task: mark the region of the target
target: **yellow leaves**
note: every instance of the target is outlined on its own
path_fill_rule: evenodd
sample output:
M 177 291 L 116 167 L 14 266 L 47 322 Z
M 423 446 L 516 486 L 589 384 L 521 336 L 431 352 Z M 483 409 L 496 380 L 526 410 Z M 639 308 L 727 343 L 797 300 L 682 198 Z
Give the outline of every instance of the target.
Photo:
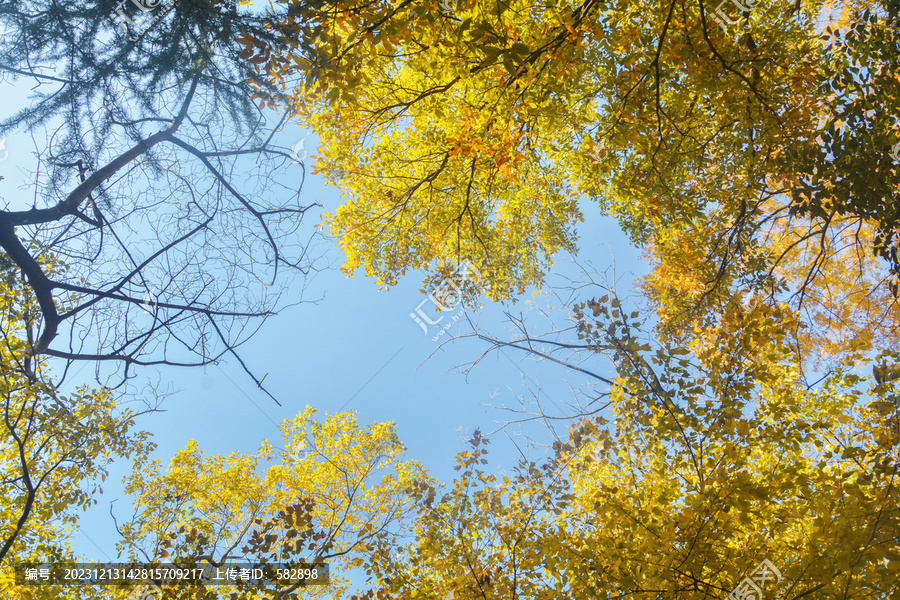
M 838 370 L 816 390 L 797 384 L 796 361 L 783 341 L 794 317 L 787 303 L 771 305 L 759 297 L 736 295 L 714 326 L 693 319 L 694 335 L 690 339 L 705 356 L 689 356 L 668 337 L 655 355 L 656 372 L 647 371 L 635 350 L 615 358 L 619 378 L 610 397 L 617 422 L 607 431 L 613 440 L 612 450 L 571 454 L 565 445 L 559 453 L 578 459 L 567 461 L 577 502 L 564 526 L 578 530 L 579 542 L 592 550 L 569 557 L 572 566 L 598 560 L 605 568 L 601 585 L 614 589 L 629 583 L 631 593 L 663 591 L 681 599 L 685 593 L 676 575 L 697 566 L 696 577 L 714 586 L 729 590 L 741 576 L 727 572 L 740 557 L 764 551 L 801 590 L 833 582 L 834 567 L 849 562 L 858 565 L 860 573 L 825 589 L 823 598 L 841 597 L 850 588 L 866 596 L 893 588 L 893 578 L 875 569 L 883 563 L 879 540 L 892 540 L 898 528 L 894 516 L 883 521 L 884 507 L 896 506 L 895 465 L 885 459 L 884 448 L 896 424 L 863 407 L 859 378 Z M 606 309 L 608 297 L 589 305 L 604 319 L 591 324 L 590 331 L 603 331 L 607 321 L 618 326 L 622 317 Z M 882 383 L 871 390 L 881 403 L 889 392 L 885 382 L 895 374 L 888 355 L 874 375 Z M 591 448 L 592 444 L 578 438 L 597 436 L 595 427 L 572 430 L 569 443 L 576 448 Z M 649 579 L 635 583 L 624 574 L 646 564 L 652 554 Z M 657 379 L 672 393 L 649 396 L 641 382 Z M 575 314 L 582 319 L 588 305 L 580 305 Z M 624 346 L 631 337 L 623 331 L 618 339 Z M 623 544 L 624 531 L 634 535 Z M 709 332 L 708 342 L 697 343 Z
M 538 573 L 544 561 L 558 561 L 569 576 L 591 562 L 590 586 L 689 599 L 709 595 L 709 589 L 685 589 L 685 575 L 723 591 L 741 577 L 734 558 L 772 546 L 806 583 L 849 560 L 845 539 L 873 529 L 873 510 L 857 511 L 869 498 L 897 500 L 873 449 L 889 437 L 890 402 L 880 389 L 866 411 L 859 405 L 859 382 L 832 368 L 879 346 L 898 346 L 897 308 L 869 251 L 876 235 L 870 224 L 845 217 L 799 218 L 793 201 L 773 190 L 792 189 L 803 179 L 788 167 L 796 147 L 808 146 L 823 103 L 816 88 L 822 52 L 811 20 L 784 19 L 760 32 L 751 63 L 745 45 L 722 44 L 713 54 L 695 6 L 670 14 L 663 5 L 635 3 L 591 5 L 576 26 L 575 8 L 516 1 L 500 17 L 485 3 L 467 2 L 464 18 L 436 16 L 433 28 L 390 14 L 389 5 L 333 6 L 337 27 L 326 41 L 303 39 L 323 64 L 323 78 L 335 92 L 316 101 L 323 114 L 313 116 L 324 146 L 318 172 L 347 192 L 347 202 L 326 219 L 347 254 L 345 273 L 360 268 L 390 286 L 409 269 L 424 268 L 441 277 L 443 266 L 467 260 L 483 268 L 488 295 L 502 299 L 540 282 L 554 252 L 574 248 L 574 224 L 582 217 L 573 194 L 597 196 L 655 262 L 643 286 L 660 319 L 658 331 L 666 346 L 644 360 L 631 345 L 621 352 L 609 397 L 617 420 L 602 439 L 572 435 L 575 450 L 558 458 L 571 482 L 553 468 L 538 476 L 526 468 L 516 479 L 479 472 L 476 451 L 460 455 L 460 475 L 445 498 L 422 506 L 417 552 L 405 553 L 417 570 L 381 555 L 378 568 L 396 596 L 432 596 L 447 585 L 478 587 L 458 566 L 475 564 L 467 575 L 540 588 L 557 574 Z M 402 450 L 390 426 L 360 429 L 350 416 L 315 422 L 307 411 L 285 430 L 285 456 L 265 474 L 273 509 L 298 496 L 316 499 L 314 514 L 322 523 L 349 510 L 348 529 L 361 532 L 389 508 L 403 504 L 403 485 L 415 486 L 416 467 L 396 464 Z M 529 505 L 526 499 L 544 486 L 558 486 L 574 497 L 573 507 Z M 822 366 L 833 373 L 820 390 L 809 390 L 801 375 Z M 530 551 L 522 580 L 512 575 L 509 547 Z M 386 469 L 385 477 L 360 488 L 368 473 Z M 878 546 L 896 540 L 895 532 L 880 529 Z M 888 590 L 891 582 L 867 571 L 864 577 Z M 585 553 L 568 552 L 573 535 Z M 782 11 L 788 6 L 777 2 L 761 10 Z M 530 591 L 511 596 L 554 597 Z M 353 506 L 341 489 L 354 489 Z M 820 185 L 837 190 L 835 178 Z M 812 530 L 823 537 L 804 541 Z
M 753 264 L 760 282 L 766 283 L 757 293 L 789 320 L 783 322 L 780 335 L 797 349 L 805 368 L 817 369 L 833 364 L 842 356 L 862 356 L 873 348 L 898 345 L 900 310 L 887 285 L 887 272 L 872 255 L 873 227 L 857 218 L 834 216 L 828 223 L 785 214 L 784 218 L 770 218 L 767 226 L 756 234 L 760 241 L 746 242 L 744 260 Z M 715 331 L 703 325 L 703 345 L 716 345 L 715 336 L 742 326 L 735 319 L 734 305 L 741 305 L 744 283 L 739 283 L 736 262 L 726 262 L 723 270 L 715 256 L 725 234 L 716 232 L 729 213 L 723 211 L 724 215 L 705 217 L 701 222 L 702 229 L 680 231 L 669 227 L 665 234 L 656 236 L 650 257 L 656 262 L 653 272 L 645 278 L 642 287 L 653 303 L 661 320 L 660 332 L 666 335 L 701 334 L 699 319 L 687 324 L 682 319 L 700 313 L 720 313 L 724 320 Z M 782 209 L 774 200 L 762 206 L 762 212 L 775 214 Z
M 40 377 L 35 381 L 24 370 L 25 343 L 16 338 L 22 324 L 14 310 L 16 306 L 31 310 L 32 299 L 12 280 L 6 280 L 0 272 L 0 314 L 5 341 L 0 347 L 0 465 L 0 547 L 4 548 L 0 563 L 17 564 L 24 561 L 42 562 L 53 552 L 66 559 L 72 555 L 65 541 L 77 520 L 77 510 L 97 503 L 92 494 L 102 490 L 97 482 L 106 479 L 108 464 L 115 459 L 140 458 L 152 449 L 145 432 L 133 432 L 134 422 L 132 412 L 117 407 L 116 398 L 109 390 L 80 387 L 65 396 L 45 381 L 52 378 L 42 360 L 32 358 L 31 367 Z M 15 589 L 3 597 L 53 598 L 59 590 L 53 587 L 30 591 Z M 9 583 L 3 579 L 0 590 Z
M 322 57 L 341 55 L 340 68 L 320 66 L 322 79 L 343 86 L 349 70 L 365 84 L 349 83 L 354 96 L 318 99 L 318 116 L 305 109 L 321 135 L 323 156 L 317 168 L 329 181 L 345 187 L 351 200 L 331 223 L 349 255 L 345 270 L 351 271 L 360 266 L 389 286 L 408 269 L 468 258 L 477 264 L 495 264 L 495 275 L 486 280 L 490 296 L 502 298 L 541 280 L 541 268 L 557 250 L 573 246 L 574 235 L 568 227 L 580 218 L 578 211 L 556 212 L 548 224 L 543 213 L 494 226 L 493 217 L 516 198 L 539 193 L 562 196 L 562 177 L 543 168 L 547 157 L 567 134 L 545 117 L 557 117 L 568 102 L 554 101 L 560 77 L 577 81 L 586 66 L 572 59 L 574 43 L 556 44 L 557 35 L 572 35 L 559 20 L 571 19 L 571 12 L 532 4 L 499 11 L 476 4 L 456 8 L 453 19 L 438 17 L 436 27 L 418 27 L 421 18 L 404 11 L 384 19 L 394 9 L 379 5 L 338 12 L 338 24 L 348 30 L 326 43 L 310 39 Z M 510 250 L 502 240 L 512 234 L 525 260 L 503 261 Z M 389 189 L 405 201 L 397 211 L 381 200 Z M 368 39 L 372 18 L 379 22 L 378 35 Z M 549 59 L 549 69 L 537 70 L 534 59 Z M 576 127 L 587 115 L 564 117 Z M 392 47 L 398 48 L 398 56 L 388 56 Z M 521 18 L 535 13 L 534 21 Z
M 783 280 L 794 282 L 795 290 L 802 291 L 802 297 L 794 296 L 791 302 L 802 307 L 803 325 L 796 333 L 803 355 L 810 357 L 813 366 L 832 363 L 835 357 L 847 353 L 866 353 L 870 348 L 896 346 L 900 341 L 897 337 L 900 323 L 900 311 L 887 286 L 887 273 L 871 254 L 874 233 L 871 225 L 855 218 L 835 216 L 828 230 L 817 233 L 818 221 L 802 219 L 775 220 L 767 234 L 771 241 L 771 255 L 778 258 L 773 271 Z M 808 274 L 814 270 L 816 275 L 807 281 Z
M 277 453 L 269 442 L 264 442 L 258 455 L 205 456 L 194 441 L 176 455 L 163 473 L 159 460 L 134 473 L 129 490 L 136 494 L 137 518 L 123 527 L 126 548 L 131 544 L 170 546 L 172 555 L 187 558 L 208 552 L 217 557 L 228 548 L 234 554 L 249 546 L 282 562 L 315 556 L 345 561 L 348 567 L 359 566 L 358 556 L 348 553 L 374 541 L 374 534 L 393 524 L 411 502 L 407 490 L 429 480 L 417 462 L 401 460 L 403 449 L 392 424 L 384 423 L 360 427 L 353 412 L 329 416 L 322 422 L 315 420 L 315 410 L 309 407 L 281 425 L 284 447 Z M 345 584 L 332 562 L 332 587 L 316 591 L 321 595 L 338 594 Z

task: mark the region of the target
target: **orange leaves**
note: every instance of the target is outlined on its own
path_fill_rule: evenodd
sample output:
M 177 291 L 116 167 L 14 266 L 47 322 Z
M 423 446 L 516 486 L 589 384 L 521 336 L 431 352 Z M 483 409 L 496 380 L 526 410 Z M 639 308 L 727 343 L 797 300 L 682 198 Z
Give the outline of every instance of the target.
M 477 2 L 459 2 L 451 17 L 436 7 L 428 16 L 378 3 L 302 9 L 310 24 L 296 48 L 309 59 L 302 68 L 314 71 L 316 107 L 328 116 L 306 111 L 320 137 L 324 156 L 316 171 L 345 189 L 354 203 L 349 211 L 339 211 L 333 225 L 343 247 L 352 253 L 347 266 L 359 264 L 383 282 L 391 282 L 406 271 L 469 257 L 477 264 L 494 264 L 486 284 L 499 299 L 539 281 L 551 256 L 560 248 L 574 246 L 573 224 L 580 216 L 557 169 L 545 155 L 559 147 L 557 139 L 568 135 L 554 119 L 567 105 L 553 96 L 568 97 L 584 66 L 571 59 L 575 46 L 565 22 L 573 23 L 570 9 L 529 4 L 492 6 Z M 273 57 L 274 68 L 286 82 L 292 79 L 300 65 Z M 383 201 L 388 190 L 404 199 L 400 210 Z M 273 54 L 286 52 L 276 47 Z
M 774 262 L 773 272 L 783 280 L 795 282 L 790 301 L 804 316 L 804 327 L 798 330 L 797 338 L 801 351 L 817 366 L 830 363 L 838 356 L 868 351 L 874 347 L 896 347 L 900 342 L 900 309 L 888 286 L 888 273 L 871 253 L 874 226 L 857 218 L 835 216 L 826 224 L 820 220 L 799 218 L 774 220 L 766 232 Z
M 240 54 L 241 58 L 245 59 L 258 66 L 268 63 L 271 57 L 271 53 L 269 45 L 262 41 L 248 34 L 239 34 L 236 39 L 244 48 Z
M 522 163 L 523 157 L 518 148 L 524 137 L 522 129 L 513 121 L 503 125 L 489 114 L 483 115 L 468 113 L 461 120 L 461 126 L 456 133 L 447 135 L 449 156 L 475 160 L 480 159 L 491 161 L 501 177 L 512 183 Z

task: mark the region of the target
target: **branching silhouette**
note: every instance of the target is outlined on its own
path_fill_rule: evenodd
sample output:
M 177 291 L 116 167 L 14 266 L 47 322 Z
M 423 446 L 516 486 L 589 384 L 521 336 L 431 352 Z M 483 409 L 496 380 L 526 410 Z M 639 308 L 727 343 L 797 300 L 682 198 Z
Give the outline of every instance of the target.
M 273 142 L 276 132 L 291 124 L 289 113 L 275 118 L 264 109 L 278 99 L 275 89 L 255 81 L 255 67 L 242 58 L 235 39 L 242 33 L 267 36 L 262 20 L 230 2 L 177 2 L 140 37 L 117 27 L 109 13 L 116 8 L 110 1 L 95 6 L 61 5 L 49 0 L 25 0 L 0 6 L 0 21 L 9 34 L 0 48 L 0 80 L 5 87 L 33 85 L 29 106 L 0 121 L 0 137 L 20 127 L 46 143 L 36 145 L 38 164 L 31 179 L 32 197 L 4 198 L 0 219 L 0 257 L 12 263 L 38 302 L 39 314 L 25 313 L 30 355 L 120 365 L 111 381 L 108 369 L 97 369 L 116 386 L 133 376 L 137 365 L 205 366 L 231 354 L 262 390 L 262 383 L 238 355 L 238 348 L 282 303 L 283 285 L 296 275 L 305 276 L 315 267 L 309 253 L 316 233 L 298 231 L 304 215 L 314 204 L 302 204 L 300 197 L 306 167 Z

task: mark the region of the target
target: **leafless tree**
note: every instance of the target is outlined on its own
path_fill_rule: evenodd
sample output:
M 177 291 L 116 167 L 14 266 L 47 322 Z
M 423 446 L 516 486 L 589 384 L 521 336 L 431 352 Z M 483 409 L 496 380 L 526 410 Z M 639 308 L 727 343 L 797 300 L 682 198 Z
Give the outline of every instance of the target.
M 558 281 L 548 288 L 547 294 L 554 304 L 548 309 L 536 308 L 528 312 L 504 310 L 506 330 L 501 333 L 485 327 L 469 313 L 462 321 L 459 333 L 446 338 L 435 350 L 432 356 L 446 344 L 477 340 L 482 344 L 474 359 L 455 367 L 461 374 L 467 374 L 485 359 L 494 355 L 513 364 L 519 369 L 525 394 L 518 395 L 518 406 L 492 403 L 492 407 L 510 415 L 510 419 L 501 422 L 499 428 L 485 435 L 492 435 L 503 429 L 509 435 L 511 427 L 521 427 L 533 422 L 543 424 L 556 442 L 561 442 L 566 436 L 557 432 L 560 425 L 565 427 L 579 420 L 601 414 L 609 405 L 609 391 L 613 384 L 614 357 L 606 350 L 578 337 L 579 320 L 571 316 L 571 308 L 579 302 L 603 295 L 616 296 L 616 278 L 614 266 L 602 272 L 589 263 L 581 264 L 572 257 L 577 274 L 573 277 L 557 275 Z M 533 369 L 522 364 L 528 362 L 552 363 L 565 372 L 569 390 L 568 396 L 564 398 L 557 392 L 548 392 Z M 530 445 L 545 446 L 538 438 L 525 435 Z
M 0 122 L 0 138 L 17 128 L 31 132 L 39 159 L 26 195 L 4 198 L 0 218 L 0 258 L 16 268 L 41 308 L 37 314 L 23 313 L 31 356 L 48 355 L 68 361 L 95 361 L 109 384 L 107 364 L 117 364 L 115 385 L 134 375 L 136 365 L 204 366 L 231 354 L 262 389 L 262 381 L 242 362 L 237 350 L 283 302 L 284 284 L 316 267 L 310 251 L 316 232 L 299 230 L 305 214 L 314 204 L 304 204 L 299 197 L 306 169 L 297 156 L 273 142 L 278 131 L 291 124 L 290 115 L 272 116 L 277 91 L 255 80 L 255 67 L 242 59 L 237 38 L 243 33 L 267 36 L 261 19 L 241 11 L 234 2 L 181 2 L 157 7 L 153 22 L 132 7 L 129 27 L 118 27 L 109 13 L 117 9 L 111 1 L 92 6 L 58 4 L 53 0 L 21 0 L 0 7 L 0 83 L 6 96 L 32 84 L 28 105 Z M 135 31 L 143 16 L 147 31 Z

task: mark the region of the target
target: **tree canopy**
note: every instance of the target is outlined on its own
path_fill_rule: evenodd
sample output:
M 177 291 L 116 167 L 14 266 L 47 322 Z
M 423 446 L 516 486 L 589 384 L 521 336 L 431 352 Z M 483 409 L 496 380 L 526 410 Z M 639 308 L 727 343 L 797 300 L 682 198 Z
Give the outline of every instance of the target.
M 644 288 L 666 326 L 680 327 L 721 310 L 739 292 L 790 303 L 802 316 L 803 327 L 794 334 L 796 350 L 816 362 L 843 345 L 863 347 L 897 342 L 896 263 L 897 198 L 900 164 L 890 153 L 900 138 L 900 105 L 897 92 L 898 8 L 895 2 L 843 3 L 770 1 L 716 6 L 700 1 L 645 2 L 460 0 L 453 7 L 435 2 L 286 2 L 287 19 L 273 15 L 271 27 L 283 36 L 274 46 L 244 35 L 245 54 L 269 82 L 282 86 L 322 140 L 316 170 L 344 192 L 345 201 L 327 220 L 346 253 L 346 271 L 361 269 L 387 286 L 412 269 L 427 269 L 426 289 L 434 286 L 453 266 L 467 260 L 485 275 L 483 292 L 493 299 L 509 299 L 542 282 L 557 253 L 576 250 L 584 197 L 617 219 L 636 244 L 645 247 L 656 268 Z
M 314 409 L 308 408 L 282 424 L 283 448 L 265 441 L 258 453 L 207 457 L 193 440 L 163 468 L 161 461 L 138 460 L 126 490 L 134 499 L 134 513 L 118 526 L 122 537 L 119 548 L 124 560 L 157 565 L 170 564 L 193 568 L 235 562 L 292 566 L 322 562 L 330 563 L 329 584 L 301 587 L 296 584 L 265 586 L 240 582 L 235 585 L 189 585 L 159 582 L 163 597 L 207 599 L 219 598 L 254 600 L 290 598 L 300 594 L 308 598 L 335 598 L 351 588 L 347 575 L 378 540 L 394 539 L 413 502 L 411 491 L 427 484 L 429 480 L 418 462 L 403 458 L 404 449 L 390 423 L 359 426 L 355 414 L 342 413 L 317 421 Z M 123 599 L 132 590 L 109 590 Z
M 900 351 L 900 204 L 900 4 L 895 0 L 846 2 L 643 0 L 425 0 L 280 0 L 259 17 L 228 0 L 178 2 L 145 32 L 109 18 L 112 2 L 83 9 L 46 0 L 15 0 L 0 6 L 0 20 L 23 50 L 0 48 L 0 73 L 37 82 L 33 105 L 0 122 L 0 136 L 15 127 L 50 132 L 34 180 L 35 197 L 0 209 L 0 399 L 4 403 L 0 453 L 0 561 L 69 556 L 65 536 L 113 458 L 135 459 L 127 485 L 134 514 L 115 518 L 126 560 L 195 566 L 235 559 L 299 564 L 328 559 L 334 567 L 328 587 L 159 585 L 179 599 L 357 598 L 471 600 L 656 598 L 883 600 L 900 599 Z M 193 440 L 165 465 L 108 387 L 65 394 L 49 377 L 49 358 L 120 362 L 126 369 L 143 364 L 205 365 L 231 353 L 276 305 L 280 271 L 309 272 L 307 238 L 297 233 L 304 206 L 277 168 L 297 163 L 271 139 L 294 116 L 314 128 L 322 145 L 314 170 L 345 193 L 343 203 L 325 218 L 346 255 L 345 272 L 362 269 L 384 287 L 420 268 L 431 291 L 468 263 L 481 277 L 462 280 L 460 297 L 510 301 L 541 285 L 560 253 L 576 253 L 587 201 L 615 219 L 652 266 L 632 306 L 592 281 L 565 304 L 566 327 L 542 337 L 521 319 L 511 342 L 474 332 L 492 348 L 513 348 L 592 378 L 585 409 L 558 418 L 572 425 L 541 457 L 526 453 L 511 472 L 490 471 L 486 436 L 477 429 L 457 459 L 455 480 L 441 484 L 406 452 L 393 423 L 360 424 L 354 412 L 323 417 L 309 406 L 281 427 L 283 448 L 264 440 L 257 452 L 207 456 Z M 2 592 L 23 598 L 90 596 L 88 590 L 15 586 L 6 578 Z M 113 598 L 134 596 L 134 590 L 111 589 Z M 613 371 L 593 368 L 603 358 Z
M 726 347 L 697 340 L 687 346 L 666 343 L 645 344 L 638 315 L 625 313 L 618 299 L 605 297 L 576 306 L 580 339 L 594 351 L 614 354 L 617 374 L 610 396 L 612 420 L 599 416 L 581 419 L 546 460 L 525 458 L 512 473 L 493 474 L 486 468 L 487 441 L 476 432 L 467 451 L 457 456 L 459 476 L 445 489 L 420 494 L 413 541 L 385 544 L 366 562 L 375 575 L 370 589 L 359 598 L 615 598 L 638 596 L 653 598 L 760 598 L 746 580 L 764 590 L 764 598 L 896 599 L 900 556 L 900 504 L 896 484 L 900 472 L 897 352 L 885 352 L 875 377 L 861 377 L 847 364 L 815 390 L 799 384 L 798 360 L 785 340 L 784 316 L 760 304 L 730 317 L 740 322 L 741 335 Z

